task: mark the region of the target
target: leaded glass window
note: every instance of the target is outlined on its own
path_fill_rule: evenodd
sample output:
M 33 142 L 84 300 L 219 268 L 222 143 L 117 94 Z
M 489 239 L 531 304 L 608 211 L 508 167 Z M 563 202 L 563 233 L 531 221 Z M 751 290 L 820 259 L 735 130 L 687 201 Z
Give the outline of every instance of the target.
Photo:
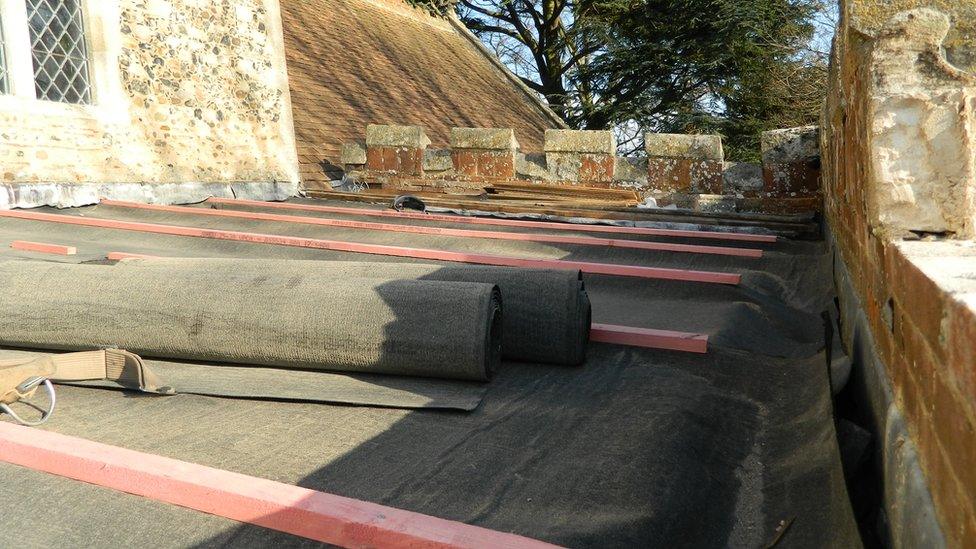
M 34 71 L 35 89 L 39 99 L 70 103 L 91 103 L 91 98 L 88 50 L 85 37 L 83 17 L 80 0 L 26 0 Z

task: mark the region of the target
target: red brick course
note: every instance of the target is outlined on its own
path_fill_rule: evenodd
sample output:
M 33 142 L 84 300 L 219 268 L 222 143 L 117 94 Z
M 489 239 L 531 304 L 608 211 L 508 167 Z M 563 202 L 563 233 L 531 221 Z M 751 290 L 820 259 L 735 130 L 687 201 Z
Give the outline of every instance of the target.
M 581 154 L 581 161 L 579 177 L 580 182 L 609 183 L 613 182 L 614 178 L 616 162 L 616 157 L 612 155 L 590 154 Z
M 648 186 L 657 189 L 668 192 L 714 194 L 723 194 L 723 181 L 724 163 L 720 161 L 679 158 L 670 158 L 650 157 L 648 161 Z
M 367 159 L 366 168 L 373 172 L 395 173 L 407 176 L 418 176 L 423 174 L 423 149 L 399 147 L 375 146 L 367 148 Z
M 768 163 L 763 165 L 764 192 L 776 195 L 787 195 L 812 196 L 819 193 L 821 185 L 821 176 L 820 159 L 780 163 Z
M 648 187 L 666 192 L 691 193 L 691 160 L 678 158 L 648 158 Z
M 493 180 L 511 180 L 516 178 L 515 151 L 481 150 L 464 149 L 466 150 L 453 150 L 451 154 L 456 175 L 467 178 Z

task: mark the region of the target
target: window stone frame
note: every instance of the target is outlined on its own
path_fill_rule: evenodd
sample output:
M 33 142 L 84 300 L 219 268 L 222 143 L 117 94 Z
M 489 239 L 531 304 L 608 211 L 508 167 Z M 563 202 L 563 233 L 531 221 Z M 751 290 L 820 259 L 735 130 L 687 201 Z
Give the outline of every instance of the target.
M 83 0 L 24 0 L 28 7 L 28 20 L 33 28 L 33 13 L 43 19 L 48 12 L 51 17 L 46 21 L 47 25 L 32 36 L 32 52 L 35 86 L 38 99 L 65 103 L 91 104 L 93 87 L 89 41 L 90 30 L 87 26 L 87 15 Z M 66 23 L 58 14 L 66 14 L 70 16 Z M 66 39 L 74 43 L 64 48 Z
M 15 109 L 40 116 L 68 116 L 94 119 L 104 123 L 122 123 L 126 121 L 125 110 L 118 107 L 125 104 L 125 95 L 122 88 L 118 63 L 122 47 L 121 26 L 121 8 L 119 0 L 80 0 L 83 12 L 83 19 L 88 48 L 91 103 L 65 103 L 38 99 L 35 88 L 33 63 L 26 0 L 0 0 L 0 24 L 5 37 L 5 50 L 7 63 L 9 91 L 6 95 L 0 94 L 0 110 Z

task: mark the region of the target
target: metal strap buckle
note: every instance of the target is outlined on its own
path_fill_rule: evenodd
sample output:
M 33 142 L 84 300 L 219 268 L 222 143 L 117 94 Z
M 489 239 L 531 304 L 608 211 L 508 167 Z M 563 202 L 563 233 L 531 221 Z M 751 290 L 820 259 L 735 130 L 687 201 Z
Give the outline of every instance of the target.
M 48 379 L 40 377 L 32 377 L 17 386 L 15 390 L 22 399 L 29 398 L 35 391 L 39 385 L 43 384 L 48 395 L 49 403 L 49 407 L 46 411 L 42 409 L 42 414 L 40 418 L 33 421 L 29 421 L 22 418 L 10 408 L 10 406 L 4 403 L 0 403 L 0 410 L 7 414 L 14 420 L 22 425 L 29 426 L 38 426 L 47 422 L 55 410 L 56 404 L 56 396 L 53 385 Z

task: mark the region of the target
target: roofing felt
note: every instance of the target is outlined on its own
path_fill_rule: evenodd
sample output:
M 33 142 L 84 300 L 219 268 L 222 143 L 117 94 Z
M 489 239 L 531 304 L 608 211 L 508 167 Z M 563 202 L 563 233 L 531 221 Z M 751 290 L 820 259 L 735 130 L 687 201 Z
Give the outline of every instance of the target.
M 792 522 L 783 539 L 793 546 L 857 545 L 834 437 L 820 311 L 829 304 L 829 257 L 822 242 L 765 242 L 763 258 L 704 255 L 382 232 L 199 215 L 101 205 L 87 208 L 48 211 L 62 216 L 115 219 L 476 252 L 736 272 L 743 275 L 740 286 L 584 274 L 597 322 L 708 333 L 714 342 L 706 356 L 594 343 L 581 367 L 504 362 L 479 408 L 469 413 L 218 398 L 196 395 L 133 398 L 120 392 L 59 386 L 60 410 L 45 429 L 573 546 L 761 546 L 773 539 L 782 520 Z M 68 481 L 2 466 L 0 475 L 29 500 L 6 498 L 0 505 L 0 530 L 25 532 L 27 545 L 74 545 L 100 541 L 101 546 L 247 543 L 297 546 L 304 541 Z M 399 261 L 403 258 L 165 235 L 0 218 L 0 244 L 23 238 L 78 247 L 77 256 L 49 256 L 0 246 L 0 259 L 84 262 L 103 260 L 107 252 L 120 251 L 166 256 Z M 397 223 L 451 226 L 405 218 Z M 97 502 L 97 513 L 86 513 L 87 501 Z
M 281 0 L 281 10 L 296 137 L 303 182 L 312 188 L 326 184 L 335 175 L 342 143 L 363 140 L 367 124 L 423 125 L 434 147 L 447 147 L 451 127 L 513 128 L 524 151 L 541 151 L 545 129 L 556 127 L 556 120 L 449 21 L 433 18 L 396 0 Z

